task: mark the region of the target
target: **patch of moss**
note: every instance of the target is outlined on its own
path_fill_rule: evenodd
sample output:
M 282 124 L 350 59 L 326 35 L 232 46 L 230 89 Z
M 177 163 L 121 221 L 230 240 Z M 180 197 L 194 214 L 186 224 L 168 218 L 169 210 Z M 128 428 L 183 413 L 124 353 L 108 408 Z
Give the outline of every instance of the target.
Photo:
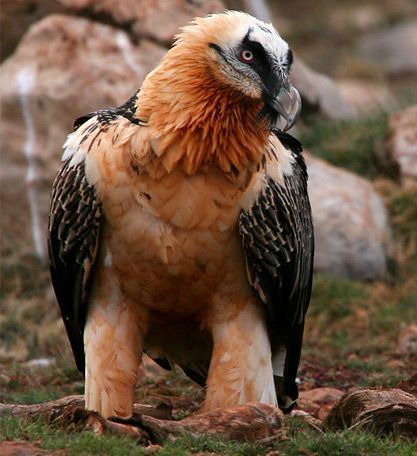
M 391 185 L 386 193 L 385 201 L 387 205 L 390 216 L 391 223 L 398 237 L 402 237 L 406 240 L 417 243 L 417 182 L 413 180 L 409 180 L 401 186 L 397 186 Z
M 311 124 L 302 132 L 301 141 L 305 149 L 310 150 L 317 156 L 337 166 L 345 168 L 368 178 L 374 178 L 382 173 L 387 175 L 387 170 L 382 167 L 378 155 L 384 147 L 385 141 L 389 136 L 388 114 L 383 111 L 371 117 L 338 122 L 313 118 Z
M 352 310 L 353 306 L 366 300 L 369 296 L 367 287 L 363 284 L 352 280 L 333 277 L 322 274 L 316 274 L 313 283 L 312 297 L 308 313 L 308 317 L 326 314 L 326 318 L 333 321 L 346 317 L 352 314 Z
M 299 418 L 291 418 L 286 420 L 288 438 L 276 442 L 272 447 L 259 444 L 228 442 L 222 442 L 217 439 L 208 437 L 198 438 L 190 436 L 184 436 L 172 442 L 168 441 L 156 454 L 163 456 L 175 456 L 197 454 L 239 456 L 255 456 L 268 454 L 272 449 L 283 455 L 290 456 L 309 455 L 332 456 L 356 456 L 360 455 L 377 456 L 415 456 L 417 449 L 417 443 L 389 437 L 381 438 L 369 433 L 355 430 L 348 430 L 341 432 L 331 432 L 325 433 L 313 427 Z M 0 418 L 0 440 L 25 440 L 36 443 L 41 448 L 51 451 L 65 450 L 68 455 L 82 455 L 103 454 L 111 456 L 132 455 L 142 455 L 147 453 L 134 439 L 120 436 L 107 434 L 99 436 L 90 431 L 76 432 L 66 432 L 57 427 L 45 424 L 42 420 L 32 421 L 7 415 Z
M 116 456 L 123 456 L 127 454 L 132 454 L 141 455 L 145 453 L 136 443 L 133 439 L 114 435 L 98 436 L 91 431 L 79 432 L 64 432 L 60 428 L 48 425 L 40 420 L 31 421 L 27 419 L 10 416 L 4 416 L 0 418 L 0 440 L 27 440 L 31 442 L 36 442 L 41 448 L 52 451 L 66 449 L 66 454 L 75 456 L 83 455 L 102 454 Z
M 234 456 L 261 456 L 267 454 L 268 450 L 259 445 L 247 443 L 224 442 L 212 437 L 202 437 L 184 436 L 173 442 L 167 442 L 163 449 L 157 454 L 161 456 L 171 456 L 195 454 L 210 454 Z
M 0 342 L 6 349 L 10 349 L 10 347 L 20 339 L 26 337 L 26 329 L 22 322 L 20 321 L 12 315 L 6 315 L 0 322 Z
M 2 365 L 3 369 L 3 374 L 0 378 L 0 402 L 20 404 L 32 404 L 45 402 L 56 399 L 65 395 L 83 393 L 83 380 L 81 374 L 68 362 L 60 360 L 46 368 L 32 368 L 16 362 Z
M 341 432 L 320 432 L 307 423 L 296 419 L 286 421 L 289 428 L 288 435 L 290 439 L 277 443 L 276 448 L 280 454 L 288 456 L 310 455 L 331 456 L 357 456 L 361 455 L 376 456 L 389 456 L 393 455 L 402 456 L 415 456 L 417 449 L 417 443 L 405 440 L 390 438 L 381 438 L 366 432 L 355 430 L 348 430 Z

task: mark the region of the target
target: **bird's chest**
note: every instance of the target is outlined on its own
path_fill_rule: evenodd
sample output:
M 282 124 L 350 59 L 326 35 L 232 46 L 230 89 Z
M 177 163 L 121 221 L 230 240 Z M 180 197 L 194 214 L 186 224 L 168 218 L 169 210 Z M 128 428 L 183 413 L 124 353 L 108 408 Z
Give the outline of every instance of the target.
M 242 185 L 227 181 L 213 173 L 189 176 L 174 172 L 157 182 L 144 178 L 133 184 L 120 183 L 114 187 L 110 197 L 105 199 L 104 209 L 107 222 L 104 228 L 102 260 L 104 265 L 113 268 L 118 275 L 123 290 L 131 297 L 158 311 L 177 311 L 181 313 L 187 309 L 203 306 L 217 294 L 231 293 L 234 286 L 238 287 L 245 279 L 242 254 L 237 225 L 243 192 Z

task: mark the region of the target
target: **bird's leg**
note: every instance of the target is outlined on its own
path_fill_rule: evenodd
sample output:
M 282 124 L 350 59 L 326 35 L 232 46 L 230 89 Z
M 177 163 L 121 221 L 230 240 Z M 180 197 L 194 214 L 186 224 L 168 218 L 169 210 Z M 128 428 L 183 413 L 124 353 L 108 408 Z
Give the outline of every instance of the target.
M 206 412 L 216 408 L 252 402 L 260 402 L 277 406 L 277 402 L 273 378 L 270 343 L 263 316 L 259 308 L 254 303 L 249 303 L 234 317 L 222 322 L 215 323 L 212 328 L 213 340 L 213 352 L 208 375 L 206 399 L 201 411 Z
M 134 400 L 134 392 L 142 353 L 143 339 L 147 318 L 146 312 L 131 303 L 122 302 L 111 299 L 101 301 L 93 301 L 84 332 L 85 358 L 86 363 L 85 376 L 85 399 L 86 409 L 96 411 L 106 418 L 111 416 L 128 417 L 132 415 Z

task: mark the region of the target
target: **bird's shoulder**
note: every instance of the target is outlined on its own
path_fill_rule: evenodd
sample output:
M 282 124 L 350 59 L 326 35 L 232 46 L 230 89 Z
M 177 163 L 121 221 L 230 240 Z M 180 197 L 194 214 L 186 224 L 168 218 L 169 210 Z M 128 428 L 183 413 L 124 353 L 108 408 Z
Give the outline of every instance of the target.
M 94 186 L 100 199 L 105 198 L 103 186 L 117 186 L 117 181 L 126 181 L 126 174 L 138 172 L 139 163 L 150 151 L 150 142 L 146 120 L 136 117 L 136 109 L 137 93 L 125 103 L 117 108 L 112 108 L 95 111 L 78 118 L 74 123 L 74 130 L 68 137 L 63 147 L 64 151 L 62 159 L 68 172 L 80 165 L 83 167 L 88 184 Z

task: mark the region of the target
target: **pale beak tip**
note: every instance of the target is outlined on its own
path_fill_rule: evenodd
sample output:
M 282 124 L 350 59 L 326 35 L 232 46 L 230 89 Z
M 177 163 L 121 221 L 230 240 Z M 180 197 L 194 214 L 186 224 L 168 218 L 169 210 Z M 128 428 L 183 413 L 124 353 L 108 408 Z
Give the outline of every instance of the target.
M 298 118 L 300 114 L 301 110 L 301 98 L 298 91 L 294 86 L 290 85 L 288 88 L 282 87 L 277 97 L 276 102 L 277 112 L 287 121 L 282 129 L 283 133 L 284 132 L 290 129 L 294 125 Z

